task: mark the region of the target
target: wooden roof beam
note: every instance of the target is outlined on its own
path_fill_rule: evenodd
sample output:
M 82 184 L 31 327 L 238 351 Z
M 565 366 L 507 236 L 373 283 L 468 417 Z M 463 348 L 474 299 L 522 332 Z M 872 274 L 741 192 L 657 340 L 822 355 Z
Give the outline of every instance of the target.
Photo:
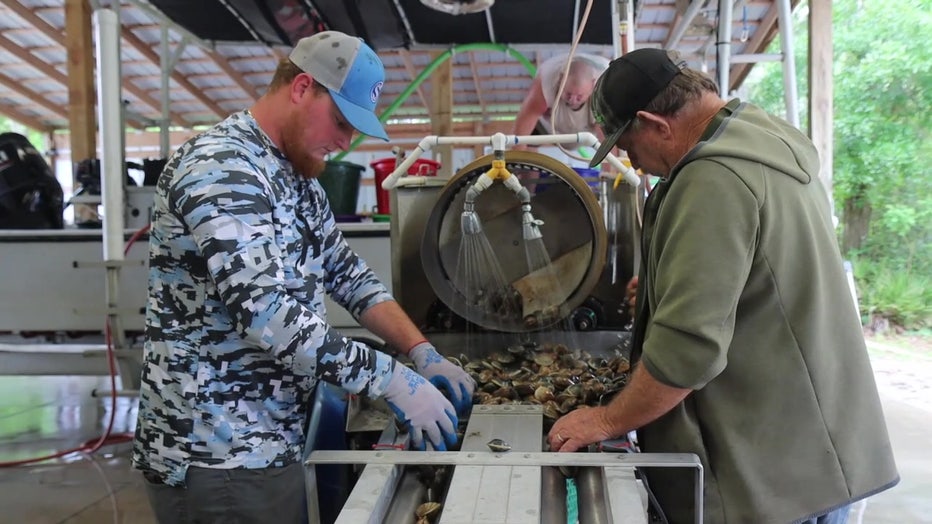
M 776 3 L 771 2 L 769 10 L 760 21 L 759 24 L 746 44 L 747 53 L 754 54 L 763 52 L 776 36 L 779 10 Z M 734 87 L 742 84 L 749 73 L 753 63 L 738 64 L 731 68 L 729 76 L 730 80 L 729 91 L 736 88 Z M 799 0 L 790 0 L 790 7 L 791 13 L 799 2 Z
M 232 67 L 228 60 L 217 52 L 213 50 L 203 49 L 203 52 L 209 56 L 221 70 L 228 74 L 231 79 L 249 96 L 256 100 L 261 96 L 255 86 L 247 81 L 239 71 Z
M 12 79 L 0 73 L 0 84 L 8 89 L 29 100 L 54 115 L 68 121 L 68 117 L 66 109 L 52 103 L 43 97 L 38 93 L 28 88 L 24 87 L 18 79 Z
M 30 116 L 20 112 L 8 106 L 0 105 L 0 113 L 13 120 L 32 129 L 39 131 L 47 132 L 54 131 L 55 127 L 43 121 L 36 117 Z
M 63 85 L 66 89 L 65 96 L 70 96 L 67 91 L 68 85 L 68 77 L 56 68 L 39 59 L 23 48 L 0 34 L 0 48 L 23 61 L 26 65 L 35 69 L 50 79 Z M 134 127 L 142 129 L 149 125 L 133 119 L 128 119 L 128 122 Z M 61 95 L 59 91 L 42 92 L 41 94 L 46 96 L 53 95 Z M 179 115 L 175 114 L 174 118 L 184 121 Z
M 32 11 L 15 0 L 0 0 L 5 5 L 12 10 L 15 14 L 34 27 L 52 41 L 67 50 L 67 45 L 62 34 L 63 30 L 54 27 Z M 143 90 L 132 84 L 126 83 L 122 87 L 139 100 L 157 111 L 161 111 L 161 103 L 156 99 Z M 184 118 L 176 114 L 172 114 L 173 121 L 186 126 L 190 125 Z M 64 77 L 63 85 L 68 86 L 67 77 Z
M 471 51 L 468 56 L 469 65 L 471 70 L 476 95 L 483 114 L 483 119 L 485 119 L 486 113 L 486 105 L 482 97 L 482 91 L 479 82 L 479 77 L 477 68 L 474 59 L 474 55 Z
M 405 69 L 410 79 L 405 85 L 409 85 L 417 77 L 409 53 L 406 49 L 402 49 L 397 51 L 404 64 Z M 416 87 L 416 92 L 420 100 L 423 107 L 429 111 L 431 110 L 420 84 Z M 385 81 L 385 85 L 389 84 Z
M 207 96 L 196 86 L 176 70 L 173 70 L 170 77 L 199 101 L 203 104 L 219 118 L 225 118 L 229 114 L 213 100 Z M 161 59 L 151 46 L 143 41 L 131 31 L 125 28 L 121 28 L 121 35 L 127 42 L 143 55 L 161 71 Z

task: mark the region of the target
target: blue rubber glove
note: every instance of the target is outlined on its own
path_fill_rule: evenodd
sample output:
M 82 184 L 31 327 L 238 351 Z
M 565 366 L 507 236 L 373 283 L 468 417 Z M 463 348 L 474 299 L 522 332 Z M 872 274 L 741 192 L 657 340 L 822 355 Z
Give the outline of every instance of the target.
M 437 387 L 447 391 L 458 414 L 463 415 L 468 412 L 472 404 L 472 396 L 476 388 L 476 381 L 460 367 L 454 364 L 439 354 L 429 342 L 425 341 L 418 344 L 409 351 L 408 356 L 414 362 L 419 373 Z
M 383 396 L 397 417 L 408 428 L 413 449 L 425 450 L 424 433 L 436 451 L 447 451 L 447 445 L 453 446 L 457 442 L 456 429 L 458 420 L 452 405 L 441 393 L 438 389 L 414 371 L 396 361 L 393 374 L 384 392 Z

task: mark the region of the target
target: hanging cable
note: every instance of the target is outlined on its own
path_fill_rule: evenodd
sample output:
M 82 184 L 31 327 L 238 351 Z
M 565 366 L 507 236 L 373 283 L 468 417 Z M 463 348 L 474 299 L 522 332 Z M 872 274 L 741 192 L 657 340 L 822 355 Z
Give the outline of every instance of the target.
M 557 134 L 556 124 L 558 117 L 558 113 L 561 108 L 561 99 L 569 74 L 570 69 L 575 55 L 576 49 L 587 24 L 593 2 L 593 0 L 588 0 L 578 30 L 574 36 L 560 83 L 554 101 L 554 105 L 551 116 L 551 132 Z M 567 149 L 561 144 L 557 144 L 560 150 L 572 158 L 586 162 L 588 159 L 579 156 Z

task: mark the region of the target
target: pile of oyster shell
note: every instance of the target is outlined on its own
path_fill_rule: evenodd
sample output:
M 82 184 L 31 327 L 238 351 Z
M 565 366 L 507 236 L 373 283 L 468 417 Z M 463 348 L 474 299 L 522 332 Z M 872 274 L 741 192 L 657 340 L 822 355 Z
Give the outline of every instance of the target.
M 580 406 L 595 406 L 605 402 L 626 385 L 629 377 L 630 365 L 628 359 L 619 354 L 606 357 L 594 356 L 583 350 L 570 350 L 565 344 L 540 344 L 514 345 L 481 359 L 470 360 L 464 355 L 448 358 L 465 369 L 477 381 L 477 390 L 474 396 L 474 404 L 538 404 L 542 406 L 544 417 L 552 421 Z

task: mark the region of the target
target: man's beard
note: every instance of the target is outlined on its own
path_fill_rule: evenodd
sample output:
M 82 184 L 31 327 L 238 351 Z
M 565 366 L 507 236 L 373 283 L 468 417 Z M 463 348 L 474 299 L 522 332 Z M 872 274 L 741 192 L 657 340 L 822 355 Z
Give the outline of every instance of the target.
M 299 159 L 291 160 L 296 173 L 303 178 L 308 179 L 318 178 L 326 169 L 326 161 L 322 159 L 310 156 L 310 155 L 299 155 Z
M 301 124 L 295 120 L 291 120 L 285 127 L 283 131 L 283 152 L 291 163 L 296 174 L 306 179 L 312 179 L 320 176 L 326 168 L 326 162 L 321 158 L 316 157 L 301 145 Z

